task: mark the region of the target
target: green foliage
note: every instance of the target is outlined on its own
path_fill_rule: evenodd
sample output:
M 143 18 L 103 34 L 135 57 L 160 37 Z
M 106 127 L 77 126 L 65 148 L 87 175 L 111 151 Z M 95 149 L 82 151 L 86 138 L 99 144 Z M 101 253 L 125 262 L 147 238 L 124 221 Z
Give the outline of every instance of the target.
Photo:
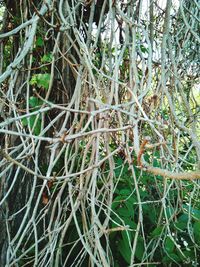
M 120 253 L 127 263 L 130 264 L 131 256 L 131 247 L 129 243 L 131 242 L 129 242 L 130 238 L 130 234 L 126 231 L 123 231 L 121 237 L 120 241 L 119 239 L 118 249 Z
M 36 46 L 41 47 L 45 46 L 44 45 L 44 42 L 42 37 L 40 36 L 38 36 L 36 40 Z
M 29 98 L 29 106 L 35 109 L 36 108 L 40 107 L 43 103 L 44 102 L 36 97 L 32 96 Z
M 200 245 L 200 220 L 195 222 L 194 221 L 193 228 L 195 241 L 199 244 L 197 245 Z
M 152 231 L 150 235 L 151 235 L 152 238 L 156 238 L 160 236 L 162 233 L 164 227 L 163 226 L 159 226 L 157 227 Z
M 44 88 L 44 89 L 48 90 L 49 86 L 50 77 L 50 73 L 41 73 L 39 74 L 34 74 L 31 79 L 30 82 L 31 85 L 34 85 L 40 88 Z
M 35 135 L 39 135 L 41 131 L 41 119 L 37 119 L 39 118 L 35 115 L 31 115 L 29 119 L 23 119 L 22 124 L 24 125 L 22 126 L 27 126 L 29 123 L 30 127 Z
M 165 250 L 169 253 L 173 252 L 175 247 L 173 240 L 169 237 L 168 236 L 165 240 L 165 242 L 164 246 Z
M 44 54 L 41 59 L 41 62 L 44 63 L 48 63 L 52 61 L 52 54 L 50 53 L 46 53 L 48 54 Z
M 146 254 L 153 249 L 154 245 L 158 242 L 157 248 L 152 260 L 156 262 L 160 262 L 162 266 L 190 266 L 191 263 L 196 261 L 195 255 L 196 245 L 200 245 L 200 207 L 193 208 L 185 204 L 182 205 L 183 211 L 178 214 L 178 216 L 173 216 L 177 212 L 173 202 L 179 197 L 176 189 L 168 191 L 168 199 L 172 202 L 165 207 L 165 212 L 161 213 L 162 207 L 162 203 L 150 204 L 142 204 L 143 228 L 145 233 L 148 233 L 145 239 L 146 244 L 150 244 L 146 252 L 144 244 L 144 239 L 141 232 L 137 238 L 135 254 L 135 262 L 139 263 L 144 259 Z M 118 157 L 115 160 L 115 176 L 118 182 L 114 195 L 112 206 L 112 221 L 109 228 L 113 229 L 122 228 L 122 230 L 111 232 L 110 237 L 111 248 L 115 261 L 115 266 L 129 266 L 132 255 L 132 249 L 139 217 L 138 200 L 136 191 L 133 183 L 128 165 L 122 158 Z M 138 188 L 141 200 L 141 203 L 151 199 L 154 200 L 159 199 L 163 192 L 163 179 L 156 177 L 156 184 L 153 176 L 144 172 L 138 183 Z M 156 150 L 153 154 L 146 155 L 146 160 L 152 161 L 155 167 L 160 167 L 160 152 Z M 170 222 L 169 228 L 171 232 L 172 236 L 167 234 L 166 219 Z M 188 226 L 192 234 L 193 240 L 188 234 Z M 187 203 L 187 195 L 182 195 Z M 134 169 L 139 177 L 137 168 Z
M 41 131 L 41 115 L 39 114 L 37 115 L 32 115 L 28 118 L 26 118 L 22 119 L 22 125 L 24 126 L 28 126 L 28 124 L 35 135 L 39 135 Z M 29 106 L 31 107 L 31 111 L 37 111 L 43 103 L 43 101 L 42 101 L 36 97 L 32 96 L 29 99 Z

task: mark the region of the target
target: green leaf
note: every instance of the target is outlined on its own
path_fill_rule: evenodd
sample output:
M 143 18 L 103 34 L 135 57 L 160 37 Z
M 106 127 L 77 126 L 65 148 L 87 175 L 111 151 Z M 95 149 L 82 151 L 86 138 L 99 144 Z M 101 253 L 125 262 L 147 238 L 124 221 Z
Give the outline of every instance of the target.
M 188 217 L 189 219 L 188 214 L 183 214 L 179 216 L 178 219 L 179 222 L 183 222 L 187 223 L 188 221 Z
M 92 72 L 94 75 L 98 73 L 97 72 L 96 69 L 92 68 Z
M 114 200 L 112 204 L 112 210 L 120 216 L 125 217 L 134 217 L 134 213 L 133 204 L 135 201 L 136 200 L 132 197 L 128 197 L 123 195 L 118 195 Z
M 115 162 L 116 166 L 120 166 L 124 163 L 123 162 L 122 158 L 118 157 L 119 158 L 116 158 Z
M 156 167 L 161 167 L 160 158 L 160 153 L 157 149 L 154 154 L 153 162 L 153 166 Z
M 36 118 L 36 115 L 32 115 L 31 117 L 30 115 L 30 127 L 33 128 Z
M 134 211 L 133 203 L 135 203 L 136 202 L 134 198 L 131 197 L 129 198 L 125 201 L 125 205 L 127 208 L 127 209 L 131 215 L 132 217 L 134 213 Z
M 168 263 L 168 264 L 172 263 L 172 261 L 176 262 L 180 262 L 181 259 L 178 257 L 179 256 L 174 253 L 169 253 L 169 255 L 168 256 L 164 256 L 162 262 L 164 263 Z
M 159 212 L 158 208 L 155 206 L 149 205 L 151 206 L 147 205 L 144 205 L 143 209 L 143 213 L 145 218 L 146 219 L 150 222 L 152 227 L 156 227 L 157 224 L 156 224 L 158 216 L 158 212 Z M 141 195 L 142 197 L 142 199 L 147 199 L 149 196 L 146 191 L 143 191 Z
M 137 259 L 141 261 L 143 257 L 144 251 L 144 245 L 142 237 L 139 237 L 138 240 L 137 244 L 136 249 L 135 255 Z
M 50 74 L 48 73 L 44 73 L 46 74 L 38 74 L 38 86 L 41 87 L 45 87 L 43 88 L 48 89 L 49 85 L 50 78 Z
M 33 131 L 36 136 L 38 136 L 40 134 L 41 130 L 41 120 L 38 120 Z
M 38 116 L 34 115 L 30 117 L 30 126 L 33 131 L 33 132 L 35 135 L 39 135 L 41 130 L 41 119 L 38 118 L 38 120 L 37 117 Z M 37 119 L 37 121 L 35 120 Z
M 119 220 L 121 219 L 115 216 L 114 218 L 113 216 L 113 222 L 112 220 L 111 228 L 114 228 L 120 226 L 118 225 L 122 225 L 122 220 Z M 117 233 L 115 232 L 113 233 L 111 233 L 115 235 Z
M 174 223 L 175 227 L 180 230 L 185 230 L 187 227 L 188 220 L 188 216 L 187 214 L 183 214 L 179 216 L 177 222 Z
M 161 234 L 163 230 L 164 226 L 159 226 L 157 227 L 152 231 L 151 236 L 154 237 L 159 237 Z
M 167 207 L 166 210 L 166 214 L 168 219 L 172 217 L 175 212 L 174 208 L 172 207 Z
M 37 75 L 33 75 L 29 83 L 31 84 L 29 85 L 33 85 L 37 84 Z
M 146 153 L 145 155 L 144 153 L 144 157 L 145 161 L 148 161 L 146 162 L 150 163 L 150 155 Z
M 41 130 L 41 116 L 40 114 L 38 119 L 36 115 L 32 115 L 31 117 L 30 115 L 29 121 L 31 130 L 34 132 L 32 133 L 38 136 L 40 134 Z M 27 126 L 28 124 L 28 120 L 29 119 L 26 118 L 22 119 L 22 124 L 23 126 Z M 37 122 L 36 120 L 37 118 Z
M 28 120 L 25 118 L 23 118 L 22 121 L 21 121 L 23 126 L 27 126 L 28 124 Z
M 126 208 L 125 208 L 122 206 L 121 205 L 118 209 L 118 213 L 117 211 L 118 215 L 126 217 L 127 216 L 129 216 L 129 214 L 127 214 L 127 212 Z
M 137 225 L 132 218 L 126 217 L 122 218 L 121 218 L 124 222 L 124 223 L 127 227 L 127 225 L 131 228 L 129 229 L 135 230 L 137 227 Z
M 43 73 L 45 74 L 39 73 L 41 74 L 37 74 L 33 75 L 30 81 L 31 86 L 32 85 L 36 85 L 40 88 L 42 87 L 46 89 L 48 89 L 49 85 L 50 78 L 50 74 L 48 73 Z
M 200 220 L 200 210 L 194 209 L 192 209 L 192 214 L 194 219 L 199 220 Z
M 148 215 L 150 222 L 151 220 L 152 225 L 156 224 L 154 223 L 157 222 L 158 210 L 156 210 L 153 206 L 152 209 L 148 211 Z
M 185 230 L 187 227 L 187 223 L 183 222 L 177 222 L 176 221 L 175 226 L 178 230 Z
M 129 247 L 129 239 L 131 243 L 133 239 L 132 232 L 128 231 L 125 231 L 125 230 L 121 232 L 122 236 L 122 238 L 124 241 L 125 242 L 128 244 Z
M 115 210 L 117 207 L 118 209 L 119 204 L 120 206 L 124 199 L 124 196 L 119 196 L 121 195 L 117 196 L 118 197 L 114 198 L 112 205 L 112 210 L 116 211 Z
M 181 250 L 182 252 L 181 254 L 179 250 L 178 252 L 177 250 L 177 255 L 178 255 L 180 259 L 184 261 L 186 257 L 187 258 L 194 259 L 195 261 L 195 253 L 193 249 L 191 250 L 182 250 L 184 249 Z M 183 256 L 182 253 L 185 254 Z
M 33 108 L 41 106 L 43 103 L 44 102 L 36 97 L 32 96 L 29 98 L 29 105 Z
M 118 249 L 120 253 L 124 259 L 128 264 L 130 264 L 131 256 L 131 249 L 129 245 L 129 242 L 127 234 L 128 234 L 127 231 L 123 231 L 122 234 L 122 238 L 119 242 Z
M 193 226 L 194 236 L 197 243 L 200 244 L 200 221 L 196 221 Z
M 144 173 L 141 177 L 141 182 L 145 185 L 147 185 L 149 182 L 149 175 L 147 175 Z
M 38 36 L 40 37 L 37 37 L 36 42 L 36 46 L 42 47 L 43 45 L 44 47 L 44 42 L 42 38 L 43 37 Z
M 126 217 L 131 217 L 133 215 L 133 211 L 130 211 L 127 207 L 125 203 L 123 203 L 123 205 L 122 203 L 118 209 L 117 213 L 121 216 Z
M 165 245 L 164 245 L 167 252 L 169 253 L 173 252 L 175 246 L 173 241 L 172 241 L 170 237 L 167 237 L 165 240 Z
M 121 189 L 120 191 L 120 195 L 129 196 L 131 194 L 131 190 L 129 189 Z
M 45 53 L 41 59 L 41 62 L 44 63 L 48 63 L 52 61 L 52 54 L 50 53 L 46 54 Z

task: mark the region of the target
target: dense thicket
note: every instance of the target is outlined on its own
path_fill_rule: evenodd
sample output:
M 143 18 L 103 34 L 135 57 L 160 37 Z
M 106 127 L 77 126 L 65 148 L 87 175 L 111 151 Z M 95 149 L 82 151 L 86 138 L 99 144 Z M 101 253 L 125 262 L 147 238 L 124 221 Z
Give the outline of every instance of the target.
M 199 190 L 200 169 L 199 90 L 199 44 L 200 40 L 199 7 L 198 1 L 175 1 L 135 0 L 127 1 L 99 0 L 95 1 L 61 0 L 20 0 L 16 1 L 9 0 L 0 2 L 0 266 L 70 267 L 75 266 L 198 266 L 200 259 L 200 213 Z

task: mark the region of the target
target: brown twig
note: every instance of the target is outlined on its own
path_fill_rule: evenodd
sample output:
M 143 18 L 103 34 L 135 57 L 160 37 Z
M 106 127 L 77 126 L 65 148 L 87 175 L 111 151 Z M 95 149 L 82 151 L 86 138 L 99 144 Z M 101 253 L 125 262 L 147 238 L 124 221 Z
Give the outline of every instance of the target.
M 143 141 L 140 147 L 140 148 L 137 158 L 137 166 L 139 167 L 143 167 L 142 159 L 142 155 L 143 155 L 145 151 L 145 147 L 148 142 L 150 141 L 150 137 L 146 137 Z

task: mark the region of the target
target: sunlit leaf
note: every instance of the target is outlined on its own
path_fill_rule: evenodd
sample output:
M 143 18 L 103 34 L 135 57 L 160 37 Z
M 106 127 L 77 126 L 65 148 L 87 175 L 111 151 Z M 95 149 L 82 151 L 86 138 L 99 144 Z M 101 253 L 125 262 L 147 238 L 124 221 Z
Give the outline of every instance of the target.
M 170 237 L 167 237 L 165 240 L 165 248 L 168 253 L 173 252 L 175 246 L 174 243 Z

